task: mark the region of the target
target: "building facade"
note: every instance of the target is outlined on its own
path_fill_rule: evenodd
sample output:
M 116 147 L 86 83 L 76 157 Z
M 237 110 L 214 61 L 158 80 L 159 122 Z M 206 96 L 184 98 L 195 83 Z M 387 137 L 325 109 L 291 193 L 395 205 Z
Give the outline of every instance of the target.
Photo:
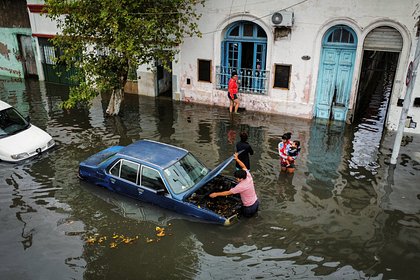
M 413 59 L 417 40 L 419 8 L 417 1 L 406 0 L 398 2 L 387 0 L 361 1 L 330 0 L 316 1 L 227 1 L 215 0 L 206 2 L 198 28 L 203 34 L 202 38 L 187 38 L 180 48 L 179 56 L 172 66 L 172 99 L 224 106 L 229 105 L 226 95 L 226 85 L 232 71 L 238 72 L 240 81 L 240 106 L 249 110 L 307 118 L 321 118 L 352 122 L 359 112 L 366 109 L 365 103 L 369 101 L 369 79 L 375 75 L 375 69 L 390 65 L 389 92 L 382 102 L 386 103 L 386 128 L 393 130 L 397 129 L 406 89 L 407 67 Z M 139 91 L 151 95 L 160 93 L 149 86 L 157 86 L 150 78 L 157 79 L 150 72 L 140 69 Z M 418 82 L 414 88 L 408 116 L 417 123 L 420 119 L 420 92 Z M 420 127 L 411 127 L 404 131 L 420 133 Z
M 18 0 L 14 1 L 0 1 L 0 76 L 6 76 L 20 79 L 31 76 L 37 76 L 37 71 L 35 53 L 35 43 L 31 35 L 31 29 L 25 2 L 24 0 Z
M 381 101 L 386 112 L 385 126 L 391 130 L 397 130 L 400 119 L 402 105 L 411 76 L 407 76 L 408 66 L 414 59 L 418 37 L 420 8 L 417 1 L 411 0 L 396 1 L 386 0 L 313 0 L 309 1 L 277 0 L 266 1 L 250 0 L 239 0 L 231 1 L 213 0 L 198 8 L 202 15 L 198 24 L 203 36 L 199 38 L 186 38 L 183 44 L 179 46 L 179 56 L 172 63 L 172 72 L 168 73 L 159 66 L 152 72 L 145 66 L 138 69 L 138 93 L 155 97 L 170 88 L 172 98 L 176 100 L 222 106 L 228 106 L 227 83 L 232 73 L 237 71 L 240 81 L 240 106 L 247 110 L 286 115 L 309 119 L 314 118 L 329 119 L 351 123 L 364 111 L 371 98 L 372 84 L 379 69 L 387 68 L 386 93 Z M 38 76 L 42 80 L 50 80 L 48 69 L 54 61 L 48 58 L 56 56 L 47 39 L 58 32 L 57 27 L 40 13 L 44 1 L 34 0 L 28 2 L 28 10 L 33 36 L 36 42 Z M 420 133 L 420 126 L 415 125 L 420 119 L 420 81 L 414 84 L 410 102 L 406 132 Z

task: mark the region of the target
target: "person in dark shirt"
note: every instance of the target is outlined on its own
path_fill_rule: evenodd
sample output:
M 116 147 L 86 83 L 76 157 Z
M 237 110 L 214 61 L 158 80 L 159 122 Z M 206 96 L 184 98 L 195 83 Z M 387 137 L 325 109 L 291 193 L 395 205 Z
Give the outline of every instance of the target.
M 236 147 L 236 151 L 239 153 L 238 158 L 244 163 L 248 170 L 250 170 L 250 162 L 249 155 L 253 155 L 254 153 L 253 149 L 247 141 L 248 139 L 248 134 L 245 132 L 241 132 L 240 135 L 241 140 L 237 142 Z M 236 163 L 236 168 L 240 170 L 241 166 Z M 238 152 L 243 151 L 242 154 Z

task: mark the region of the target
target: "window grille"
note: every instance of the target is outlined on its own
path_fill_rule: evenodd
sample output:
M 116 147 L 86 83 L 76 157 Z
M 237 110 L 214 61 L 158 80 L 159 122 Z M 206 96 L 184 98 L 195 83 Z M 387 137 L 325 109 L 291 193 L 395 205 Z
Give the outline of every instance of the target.
M 269 71 L 263 70 L 242 68 L 240 69 L 235 69 L 230 67 L 216 66 L 216 88 L 218 89 L 227 90 L 229 81 L 233 72 L 236 72 L 238 75 L 239 85 L 238 83 L 240 93 L 248 93 L 265 95 L 268 91 L 268 83 Z

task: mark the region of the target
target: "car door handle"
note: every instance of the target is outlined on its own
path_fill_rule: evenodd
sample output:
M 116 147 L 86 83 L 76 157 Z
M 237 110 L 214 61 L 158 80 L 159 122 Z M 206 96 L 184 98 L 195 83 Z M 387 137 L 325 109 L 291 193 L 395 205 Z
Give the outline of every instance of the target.
M 111 183 L 115 184 L 114 183 L 117 181 L 113 178 L 110 178 Z

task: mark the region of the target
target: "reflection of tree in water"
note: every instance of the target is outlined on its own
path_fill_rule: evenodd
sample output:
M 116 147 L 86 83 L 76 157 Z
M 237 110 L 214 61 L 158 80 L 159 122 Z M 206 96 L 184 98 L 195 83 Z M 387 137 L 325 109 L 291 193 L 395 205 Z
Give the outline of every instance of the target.
M 119 137 L 119 145 L 124 145 L 122 146 L 128 145 L 132 143 L 132 141 L 127 135 L 127 128 L 124 121 L 121 117 L 117 115 L 117 116 L 108 117 L 105 119 L 105 123 L 107 127 L 111 130 L 113 135 L 118 135 Z
M 156 101 L 157 112 L 157 116 L 156 116 L 159 120 L 157 124 L 157 128 L 160 137 L 160 141 L 167 143 L 170 143 L 171 137 L 175 132 L 174 126 L 173 126 L 175 122 L 173 101 L 171 99 L 161 98 L 157 98 Z

